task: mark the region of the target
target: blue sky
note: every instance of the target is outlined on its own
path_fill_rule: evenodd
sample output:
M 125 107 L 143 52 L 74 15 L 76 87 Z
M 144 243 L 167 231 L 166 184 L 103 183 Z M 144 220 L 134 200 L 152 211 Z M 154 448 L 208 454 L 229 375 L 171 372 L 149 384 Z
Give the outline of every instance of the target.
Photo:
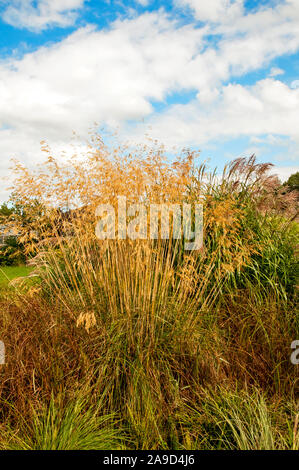
M 142 141 L 146 132 L 169 147 L 189 147 L 201 150 L 203 159 L 220 168 L 230 159 L 255 153 L 260 161 L 271 161 L 282 180 L 299 168 L 299 0 L 173 0 L 165 1 L 143 0 L 0 0 L 0 174 L 7 182 L 11 157 L 15 157 L 32 167 L 43 160 L 43 156 L 39 149 L 41 140 L 47 140 L 58 156 L 62 150 L 70 151 L 73 130 L 84 139 L 95 122 L 110 129 L 118 128 L 121 136 L 133 142 Z M 4 181 L 0 188 L 0 201 L 8 196 Z

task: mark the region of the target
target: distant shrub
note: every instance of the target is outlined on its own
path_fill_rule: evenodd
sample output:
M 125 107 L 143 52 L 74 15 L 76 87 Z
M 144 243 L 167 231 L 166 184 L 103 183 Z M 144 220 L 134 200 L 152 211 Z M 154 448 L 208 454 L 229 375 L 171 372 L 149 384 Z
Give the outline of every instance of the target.
M 4 245 L 0 246 L 0 265 L 14 265 L 22 263 L 25 261 L 25 256 L 23 250 L 22 244 L 19 243 L 16 237 L 7 237 Z

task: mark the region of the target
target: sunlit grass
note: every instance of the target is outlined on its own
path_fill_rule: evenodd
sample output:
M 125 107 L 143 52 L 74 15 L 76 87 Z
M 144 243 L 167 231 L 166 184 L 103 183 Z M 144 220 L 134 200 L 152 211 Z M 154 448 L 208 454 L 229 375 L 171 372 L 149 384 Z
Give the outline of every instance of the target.
M 33 271 L 33 267 L 28 266 L 24 265 L 19 265 L 21 266 L 0 266 L 0 287 L 2 287 L 6 285 L 12 280 L 19 277 L 23 277 L 27 276 Z

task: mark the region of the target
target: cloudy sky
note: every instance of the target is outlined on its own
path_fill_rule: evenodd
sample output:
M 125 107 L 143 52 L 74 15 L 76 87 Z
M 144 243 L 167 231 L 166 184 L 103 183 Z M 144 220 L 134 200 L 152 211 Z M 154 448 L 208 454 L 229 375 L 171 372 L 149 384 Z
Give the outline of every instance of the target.
M 93 0 L 0 0 L 0 176 L 7 179 L 11 158 L 16 157 L 27 164 L 33 165 L 44 160 L 40 149 L 40 140 L 47 140 L 55 151 L 68 150 L 74 130 L 84 138 L 96 121 L 100 127 L 119 128 L 119 133 L 136 142 L 147 133 L 168 145 L 201 149 L 203 158 L 220 168 L 230 159 L 255 153 L 260 161 L 271 161 L 282 179 L 295 171 L 299 161 L 299 0 Z M 0 200 L 6 199 L 5 182 L 1 180 Z

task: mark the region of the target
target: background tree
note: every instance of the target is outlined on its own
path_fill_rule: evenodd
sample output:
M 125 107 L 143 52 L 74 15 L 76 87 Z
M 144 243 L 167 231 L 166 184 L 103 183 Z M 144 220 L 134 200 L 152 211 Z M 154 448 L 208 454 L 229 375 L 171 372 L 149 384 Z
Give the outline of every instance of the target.
M 295 172 L 297 173 L 292 174 L 289 178 L 284 184 L 286 186 L 292 191 L 294 190 L 299 191 L 299 172 Z

